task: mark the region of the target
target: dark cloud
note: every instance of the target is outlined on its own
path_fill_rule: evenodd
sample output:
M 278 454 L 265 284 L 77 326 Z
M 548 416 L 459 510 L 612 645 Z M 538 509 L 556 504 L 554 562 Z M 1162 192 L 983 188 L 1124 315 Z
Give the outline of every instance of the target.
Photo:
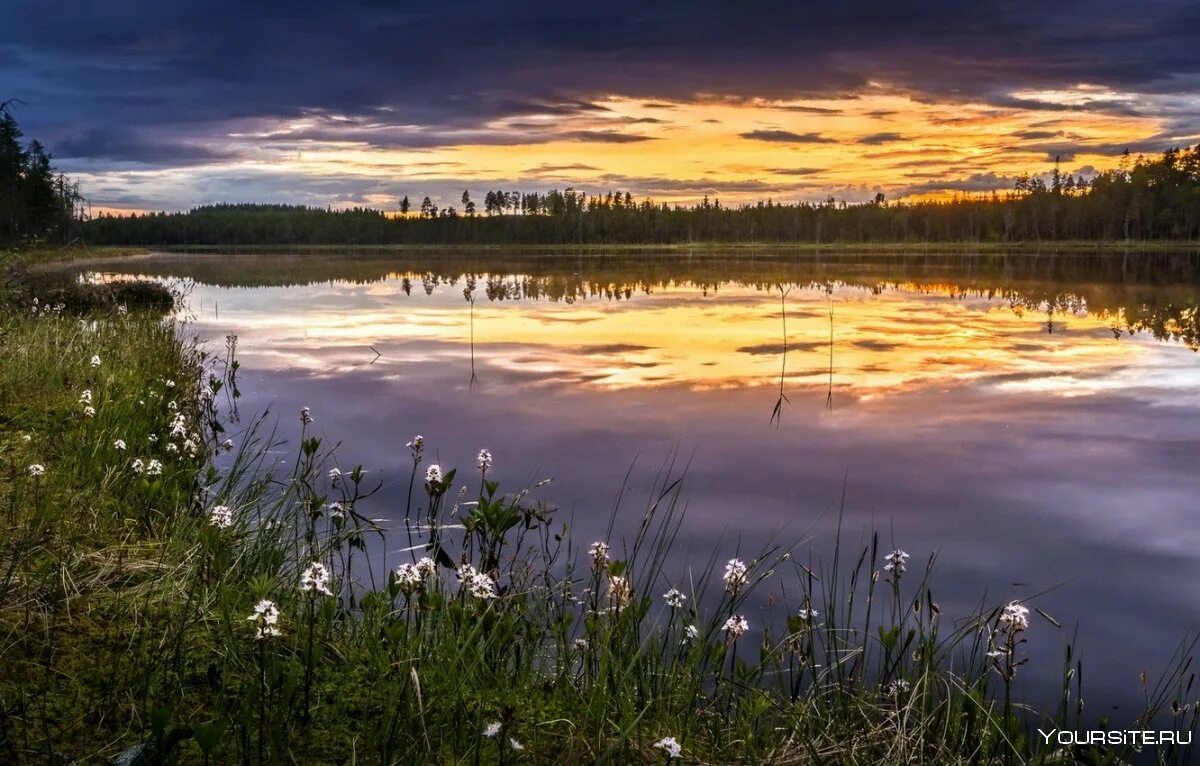
M 945 178 L 935 179 L 905 187 L 899 191 L 898 197 L 935 192 L 950 191 L 979 192 L 998 190 L 1012 189 L 1015 182 L 1014 178 L 992 172 L 979 172 L 960 178 Z
M 588 142 L 605 143 L 629 143 L 655 140 L 654 137 L 637 134 L 628 134 L 615 131 L 591 130 L 579 130 L 575 131 L 569 131 L 553 134 L 553 137 L 560 139 Z
M 1062 137 L 1065 131 L 1029 130 L 1015 132 L 1011 135 L 1015 138 L 1030 140 L 1041 140 Z
M 880 145 L 907 140 L 902 134 L 894 132 L 881 132 L 864 136 L 858 139 L 858 143 L 866 145 Z
M 827 171 L 823 168 L 770 168 L 769 172 L 775 174 L 793 176 L 806 176 L 818 174 Z
M 815 144 L 836 143 L 836 139 L 830 138 L 814 132 L 802 133 L 777 129 L 761 129 L 738 134 L 743 138 L 760 141 L 786 143 L 800 143 Z
M 802 105 L 780 105 L 773 108 L 784 111 L 799 113 L 821 115 L 835 115 L 842 114 L 844 110 L 833 108 L 817 107 Z
M 974 101 L 1054 112 L 1080 108 L 1110 114 L 1164 116 L 1174 137 L 1200 133 L 1200 6 L 1190 0 L 1147 0 L 1133 9 L 1123 0 L 1067 0 L 1047 6 L 989 0 L 969 4 L 938 0 L 909 5 L 881 0 L 826 5 L 772 0 L 747 8 L 715 0 L 614 1 L 589 5 L 534 0 L 518 3 L 390 4 L 369 0 L 339 2 L 198 0 L 61 3 L 50 12 L 36 0 L 8 0 L 0 5 L 0 98 L 20 97 L 22 125 L 75 163 L 201 164 L 239 149 L 213 148 L 217 140 L 249 124 L 263 126 L 323 116 L 304 140 L 359 140 L 412 150 L 470 142 L 509 145 L 542 141 L 554 130 L 569 131 L 574 141 L 630 142 L 648 139 L 601 124 L 612 116 L 602 99 L 614 94 L 637 99 L 648 108 L 667 108 L 672 101 L 745 101 L 851 97 L 875 90 L 936 102 Z M 763 130 L 746 134 L 757 140 L 803 143 L 832 141 L 818 133 Z M 1047 94 L 1084 83 L 1095 87 L 1093 100 L 1077 106 Z M 556 121 L 527 136 L 502 124 L 506 119 L 527 123 L 539 115 Z M 113 145 L 95 139 L 114 126 L 136 126 L 136 132 L 112 135 Z M 781 105 L 782 110 L 833 115 L 837 108 Z M 1185 98 L 1193 105 L 1166 109 L 1164 100 Z
M 573 163 L 569 164 L 543 164 L 529 168 L 526 172 L 538 174 L 571 172 L 582 171 L 599 171 L 601 168 L 581 163 Z
M 57 159 L 85 158 L 95 160 L 107 160 L 116 163 L 147 164 L 162 167 L 199 164 L 244 158 L 237 150 L 223 147 L 219 148 L 185 142 L 142 137 L 131 131 L 105 128 L 94 128 L 56 142 L 54 150 Z

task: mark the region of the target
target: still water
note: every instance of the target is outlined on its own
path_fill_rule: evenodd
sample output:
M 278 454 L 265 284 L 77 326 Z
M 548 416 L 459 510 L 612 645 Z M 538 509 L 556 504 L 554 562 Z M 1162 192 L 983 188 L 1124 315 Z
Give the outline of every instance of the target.
M 548 496 L 584 542 L 601 535 L 629 467 L 629 515 L 618 519 L 616 537 L 632 532 L 654 474 L 672 454 L 688 464 L 683 492 L 688 504 L 676 569 L 700 568 L 715 545 L 725 557 L 758 549 L 767 538 L 800 539 L 800 555 L 827 560 L 844 495 L 843 530 L 854 540 L 878 529 L 886 546 L 906 549 L 917 564 L 936 553 L 935 595 L 948 618 L 966 614 L 979 603 L 1026 597 L 1064 624 L 1061 630 L 1035 616 L 1029 634 L 1030 676 L 1053 686 L 1064 644 L 1077 626 L 1087 674 L 1084 693 L 1094 705 L 1125 707 L 1141 698 L 1140 671 L 1154 675 L 1197 620 L 1200 597 L 1200 256 L 1182 254 L 879 256 L 625 254 L 551 257 L 492 253 L 424 255 L 344 253 L 297 255 L 172 254 L 91 266 L 100 274 L 146 276 L 188 284 L 190 327 L 220 349 L 227 334 L 238 335 L 243 414 L 271 407 L 289 428 L 299 407 L 309 405 L 326 439 L 341 443 L 341 465 L 361 463 L 385 484 L 369 515 L 393 518 L 404 509 L 410 434 L 423 433 L 434 461 L 469 473 L 479 447 L 495 454 L 495 475 L 510 489 L 553 476 Z

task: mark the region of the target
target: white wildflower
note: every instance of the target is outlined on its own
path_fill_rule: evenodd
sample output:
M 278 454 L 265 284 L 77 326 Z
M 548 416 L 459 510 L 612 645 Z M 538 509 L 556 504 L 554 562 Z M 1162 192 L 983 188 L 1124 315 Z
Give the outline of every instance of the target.
M 23 443 L 30 443 L 32 440 L 32 435 L 28 434 L 23 434 L 22 439 Z
M 483 731 L 483 735 L 489 738 L 493 738 L 498 735 L 501 729 L 501 724 L 498 722 L 492 722 L 487 725 Z
M 94 418 L 96 414 L 96 410 L 91 406 L 85 406 L 83 410 L 84 417 L 89 418 Z
M 329 504 L 328 509 L 329 515 L 331 519 L 345 519 L 345 511 L 342 503 L 336 501 Z
M 422 557 L 416 564 L 416 568 L 422 576 L 432 576 L 436 574 L 437 570 L 437 566 L 434 560 L 429 557 Z
M 30 477 L 35 478 L 41 477 L 45 474 L 46 468 L 41 464 L 34 463 L 30 465 L 27 470 Z
M 811 621 L 819 616 L 819 612 L 811 607 L 801 607 L 798 611 L 798 615 L 801 620 Z
M 226 529 L 233 525 L 233 513 L 231 508 L 225 505 L 217 505 L 211 508 L 209 518 L 211 524 L 220 529 Z
M 525 748 L 519 741 L 514 738 L 509 737 L 509 741 L 510 747 L 515 751 L 523 751 Z
M 135 474 L 140 475 L 144 472 L 145 468 L 144 462 L 141 458 L 137 458 L 132 461 L 131 465 L 131 469 Z
M 611 576 L 609 579 L 607 597 L 610 609 L 615 610 L 619 610 L 631 605 L 633 598 L 633 590 L 631 585 L 627 578 L 620 576 Z
M 396 570 L 396 581 L 405 593 L 410 593 L 422 585 L 424 580 L 423 572 L 419 569 L 417 565 L 410 563 L 401 563 Z
M 999 623 L 1000 629 L 1009 634 L 1014 634 L 1026 630 L 1029 624 L 1028 620 L 1029 610 L 1017 601 L 1012 601 L 1002 609 L 999 619 Z
M 165 386 L 167 389 L 171 389 L 175 388 L 176 384 L 174 380 L 168 379 L 165 382 Z
M 425 476 L 426 482 L 431 484 L 440 483 L 443 479 L 443 474 L 439 464 L 431 464 L 427 469 Z
M 481 472 L 486 473 L 491 468 L 493 461 L 492 454 L 486 449 L 481 449 L 478 454 L 477 459 L 477 467 Z
M 589 555 L 592 557 L 595 568 L 599 569 L 607 563 L 608 559 L 608 555 L 610 548 L 608 544 L 602 541 L 592 542 L 588 549 Z
M 148 437 L 148 441 L 152 444 L 156 444 L 159 440 L 158 434 L 150 434 Z
M 578 638 L 574 640 L 573 645 L 574 649 L 580 652 L 584 652 L 589 648 L 590 644 L 586 638 Z
M 128 313 L 128 309 L 126 304 L 119 304 L 117 307 L 117 311 L 118 315 L 122 316 L 126 316 Z
M 340 486 L 342 478 L 342 472 L 339 467 L 334 467 L 329 470 L 328 475 L 331 486 L 336 487 Z
M 126 451 L 127 445 L 124 439 L 117 438 L 113 443 L 113 447 L 117 450 L 122 452 Z
M 688 625 L 684 630 L 684 635 L 682 641 L 685 644 L 689 644 L 695 641 L 699 636 L 699 631 L 697 626 L 693 625 Z
M 748 569 L 746 564 L 739 559 L 735 558 L 727 562 L 723 579 L 727 591 L 736 594 L 748 581 Z
M 687 600 L 687 596 L 681 591 L 673 587 L 665 593 L 663 597 L 669 607 L 673 609 L 682 608 Z
M 150 459 L 146 467 L 146 474 L 152 476 L 162 475 L 163 465 L 158 459 Z
M 653 747 L 665 750 L 668 760 L 681 758 L 682 749 L 677 740 L 673 737 L 665 737 L 654 743 Z
M 90 361 L 90 364 L 93 368 L 97 368 L 101 366 L 101 358 L 97 355 L 93 355 Z
M 231 451 L 235 448 L 235 444 L 232 439 L 227 439 L 221 443 L 221 449 L 227 452 Z
M 327 567 L 319 562 L 312 562 L 306 570 L 301 574 L 299 588 L 303 592 L 332 596 L 333 594 L 329 587 L 330 574 Z
M 170 400 L 167 405 L 168 410 L 173 411 L 178 411 L 178 405 L 175 400 Z
M 464 564 L 457 569 L 457 578 L 461 589 L 466 591 L 476 598 L 487 600 L 497 598 L 497 588 L 495 580 L 485 573 L 480 572 L 468 564 Z
M 93 401 L 93 395 L 91 389 L 85 389 L 81 394 L 79 400 L 80 404 L 91 404 Z
M 724 625 L 724 629 L 731 639 L 735 640 L 746 633 L 749 629 L 749 623 L 745 617 L 740 615 L 733 615 L 728 619 Z
M 410 441 L 406 443 L 406 446 L 410 448 L 415 452 L 419 452 L 423 448 L 424 442 L 424 437 L 420 434 L 416 434 Z
M 313 422 L 313 419 L 311 415 L 311 411 L 309 407 L 306 406 L 301 408 L 299 415 L 302 424 L 307 425 Z
M 254 611 L 246 620 L 256 622 L 256 638 L 260 640 L 282 635 L 277 626 L 280 615 L 278 608 L 273 601 L 263 599 L 256 604 Z
M 909 689 L 910 685 L 908 681 L 904 679 L 896 679 L 890 683 L 886 689 L 886 695 L 894 697 L 899 697 L 906 693 Z
M 168 442 L 165 447 L 165 451 L 169 454 L 177 454 L 179 451 L 179 446 L 172 442 Z
M 883 569 L 890 572 L 897 578 L 906 571 L 906 560 L 911 556 L 902 550 L 897 549 L 893 551 L 885 556 L 886 563 Z

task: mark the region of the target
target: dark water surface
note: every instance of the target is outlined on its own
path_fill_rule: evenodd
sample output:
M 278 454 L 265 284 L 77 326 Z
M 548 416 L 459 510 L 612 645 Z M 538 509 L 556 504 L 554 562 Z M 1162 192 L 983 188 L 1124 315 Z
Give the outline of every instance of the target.
M 600 535 L 626 472 L 635 459 L 629 516 L 617 526 L 618 537 L 631 532 L 655 471 L 674 452 L 690 462 L 683 492 L 688 502 L 677 567 L 701 567 L 712 549 L 754 551 L 773 534 L 808 538 L 800 550 L 827 558 L 845 482 L 845 530 L 855 540 L 872 528 L 920 562 L 937 553 L 936 595 L 947 617 L 964 615 L 978 603 L 1041 594 L 1031 602 L 1064 622 L 1062 631 L 1035 617 L 1029 634 L 1030 676 L 1054 685 L 1064 643 L 1077 623 L 1092 713 L 1141 700 L 1140 671 L 1156 674 L 1186 632 L 1200 624 L 1200 337 L 1200 257 L 1190 255 L 755 256 L 634 255 L 548 257 L 488 254 L 167 255 L 91 266 L 100 273 L 188 279 L 193 328 L 220 348 L 227 333 L 238 335 L 243 414 L 272 406 L 289 429 L 300 406 L 309 405 L 328 440 L 342 441 L 341 464 L 361 463 L 386 484 L 369 516 L 403 514 L 410 434 L 423 433 L 436 461 L 469 476 L 479 447 L 495 453 L 495 475 L 509 488 L 553 476 L 545 495 L 574 520 L 577 539 Z M 469 273 L 476 278 L 474 305 L 463 298 Z

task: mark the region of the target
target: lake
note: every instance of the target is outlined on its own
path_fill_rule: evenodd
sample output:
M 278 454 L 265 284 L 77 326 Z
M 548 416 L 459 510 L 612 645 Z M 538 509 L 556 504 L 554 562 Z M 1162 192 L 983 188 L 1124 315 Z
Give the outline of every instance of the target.
M 912 555 L 915 568 L 936 553 L 935 595 L 948 618 L 968 613 L 979 603 L 1026 597 L 1064 624 L 1061 630 L 1034 616 L 1029 635 L 1030 673 L 1053 688 L 1064 644 L 1078 625 L 1088 700 L 1126 705 L 1141 699 L 1140 671 L 1155 675 L 1196 620 L 1200 595 L 1200 314 L 1200 257 L 1194 254 L 1038 255 L 1028 253 L 884 256 L 774 253 L 524 255 L 500 250 L 450 253 L 170 254 L 89 265 L 94 273 L 184 281 L 190 327 L 219 351 L 227 334 L 238 335 L 243 419 L 270 406 L 290 431 L 300 406 L 311 406 L 320 433 L 342 444 L 341 464 L 362 463 L 385 487 L 367 514 L 391 518 L 403 513 L 411 434 L 424 434 L 433 461 L 469 473 L 481 446 L 495 454 L 494 474 L 509 490 L 552 476 L 547 494 L 585 542 L 601 535 L 628 470 L 628 514 L 618 518 L 616 538 L 631 531 L 657 471 L 673 456 L 687 467 L 683 493 L 688 505 L 675 568 L 701 567 L 715 545 L 723 558 L 758 549 L 768 538 L 800 539 L 799 554 L 827 560 L 844 502 L 843 534 L 857 542 L 872 530 Z

